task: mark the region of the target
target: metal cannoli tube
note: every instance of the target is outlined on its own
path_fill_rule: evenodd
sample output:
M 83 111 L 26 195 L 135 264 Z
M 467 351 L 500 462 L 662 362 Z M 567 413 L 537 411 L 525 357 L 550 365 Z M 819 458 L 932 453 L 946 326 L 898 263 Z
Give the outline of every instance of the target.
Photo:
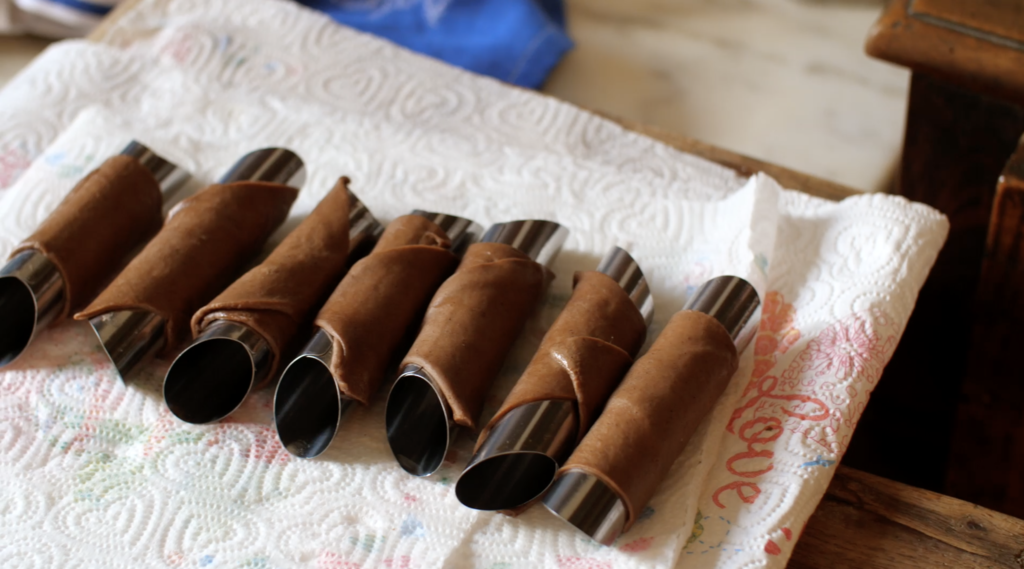
M 575 274 L 573 295 L 544 338 L 537 352 L 499 410 L 481 432 L 476 452 L 456 484 L 456 496 L 467 507 L 484 510 L 513 510 L 522 507 L 543 494 L 553 480 L 558 466 L 586 433 L 602 407 L 630 366 L 645 340 L 647 328 L 653 315 L 653 303 L 647 283 L 638 265 L 624 249 L 614 247 L 595 270 Z
M 32 235 L 15 248 L 0 274 L 0 366 L 8 364 L 18 357 L 36 334 L 54 320 L 61 319 L 92 300 L 125 262 L 130 253 L 159 230 L 163 221 L 162 204 L 190 177 L 187 172 L 164 159 L 142 144 L 132 141 L 121 153 L 108 159 L 79 182 Z
M 88 320 L 123 379 L 130 379 L 140 363 L 156 351 L 172 349 L 188 336 L 190 318 L 199 308 L 227 286 L 248 261 L 257 255 L 267 239 L 286 217 L 304 178 L 304 167 L 297 155 L 285 149 L 269 148 L 252 152 L 240 159 L 219 183 L 206 188 L 178 204 L 170 213 L 164 227 L 87 308 L 74 316 L 80 320 Z
M 430 475 L 442 464 L 456 425 L 474 429 L 486 395 L 506 356 L 542 297 L 553 275 L 547 268 L 569 234 L 565 228 L 551 221 L 525 220 L 494 225 L 490 228 L 481 242 L 470 246 L 454 275 L 443 284 L 430 302 L 420 332 L 400 367 L 400 375 L 389 395 L 386 412 L 387 435 L 391 449 L 402 468 L 414 475 Z
M 309 459 L 322 453 L 335 437 L 342 420 L 356 402 L 366 406 L 385 378 L 397 350 L 413 325 L 417 322 L 437 289 L 455 269 L 462 244 L 479 238 L 480 226 L 462 217 L 416 210 L 413 214 L 399 217 L 389 224 L 371 253 L 354 265 L 321 309 L 315 320 L 317 329 L 312 340 L 284 372 L 275 397 L 275 421 L 279 437 L 287 450 L 297 456 Z
M 547 508 L 602 544 L 609 545 L 635 522 L 637 515 L 648 502 L 704 418 L 712 409 L 738 367 L 739 352 L 743 350 L 756 329 L 760 301 L 752 286 L 743 279 L 727 276 L 714 278 L 704 284 L 682 310 L 673 317 L 646 354 L 635 363 L 608 402 L 603 412 L 565 464 L 543 501 Z
M 164 379 L 164 398 L 173 414 L 189 423 L 205 423 L 221 419 L 240 406 L 249 393 L 270 381 L 281 364 L 281 358 L 291 349 L 301 326 L 308 325 L 314 310 L 343 275 L 354 250 L 360 250 L 367 239 L 374 239 L 380 227 L 368 210 L 348 188 L 349 178 L 342 177 L 305 220 L 282 241 L 264 261 L 241 277 L 193 315 L 191 323 L 195 341 L 176 358 Z

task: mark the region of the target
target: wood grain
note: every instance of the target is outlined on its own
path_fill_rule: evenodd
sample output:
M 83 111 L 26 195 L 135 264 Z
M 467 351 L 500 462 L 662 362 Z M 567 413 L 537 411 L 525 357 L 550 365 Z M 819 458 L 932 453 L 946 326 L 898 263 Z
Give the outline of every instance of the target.
M 937 76 L 973 90 L 1016 102 L 1024 102 L 1024 44 L 1019 38 L 1022 34 L 1019 0 L 892 0 L 869 34 L 866 50 L 869 55 Z M 1006 26 L 1015 30 L 1007 33 Z
M 827 494 L 810 520 L 794 550 L 789 566 L 793 569 L 828 567 L 832 569 L 901 568 L 1024 568 L 1024 521 L 946 496 L 908 486 L 846 467 L 840 466 L 828 489 Z

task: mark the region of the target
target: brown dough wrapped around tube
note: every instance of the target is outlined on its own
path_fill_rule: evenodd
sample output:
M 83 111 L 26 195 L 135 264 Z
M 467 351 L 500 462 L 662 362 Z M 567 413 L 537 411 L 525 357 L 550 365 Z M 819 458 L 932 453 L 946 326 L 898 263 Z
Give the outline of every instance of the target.
M 418 365 L 428 373 L 451 409 L 453 422 L 464 427 L 475 428 L 486 394 L 512 346 L 539 302 L 553 276 L 547 268 L 511 246 L 499 243 L 477 243 L 469 247 L 455 274 L 442 285 L 428 307 L 421 330 L 401 366 Z
M 83 311 L 75 315 L 76 319 L 83 320 L 114 311 L 142 311 L 156 314 L 166 321 L 164 350 L 168 352 L 188 336 L 190 316 L 227 285 L 243 266 L 259 252 L 266 240 L 285 219 L 299 190 L 279 183 L 243 181 L 212 185 L 178 204 L 170 214 L 163 229 L 102 293 Z
M 627 514 L 623 532 L 634 523 L 640 511 L 648 502 L 704 418 L 711 410 L 738 367 L 738 355 L 733 339 L 723 325 L 713 317 L 700 312 L 685 310 L 675 314 L 648 352 L 638 360 L 609 400 L 602 414 L 560 471 L 579 470 L 593 474 L 623 499 Z
M 192 335 L 198 337 L 207 326 L 217 321 L 231 321 L 251 327 L 268 342 L 274 358 L 265 380 L 273 377 L 283 355 L 290 347 L 300 327 L 308 322 L 311 312 L 344 273 L 349 249 L 349 178 L 342 177 L 305 220 L 283 240 L 263 262 L 238 279 L 212 301 L 195 313 L 191 321 Z
M 78 183 L 40 227 L 14 250 L 11 257 L 32 248 L 45 255 L 58 269 L 64 281 L 65 301 L 59 319 L 89 302 L 124 262 L 131 252 L 161 228 L 163 195 L 154 175 L 133 157 L 119 155 L 110 158 Z
M 573 401 L 577 403 L 578 419 L 577 440 L 582 439 L 602 406 L 632 363 L 646 338 L 647 323 L 624 289 L 609 276 L 596 271 L 576 272 L 571 298 L 544 338 L 536 354 L 495 415 L 483 430 L 478 440 L 478 445 L 485 440 L 491 428 L 512 410 L 529 403 L 547 400 Z
M 367 405 L 383 380 L 392 357 L 410 327 L 419 317 L 435 292 L 456 267 L 459 258 L 450 250 L 451 242 L 443 229 L 421 215 L 406 215 L 396 219 L 389 224 L 370 255 L 356 263 L 319 312 L 314 323 L 331 337 L 334 348 L 329 368 L 343 395 Z

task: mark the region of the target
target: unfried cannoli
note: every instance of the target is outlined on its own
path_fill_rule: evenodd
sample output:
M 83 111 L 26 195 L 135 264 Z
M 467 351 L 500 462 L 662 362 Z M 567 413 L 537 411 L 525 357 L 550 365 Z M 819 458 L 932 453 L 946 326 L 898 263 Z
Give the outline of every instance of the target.
M 278 387 L 275 403 L 275 421 L 283 446 L 298 457 L 310 458 L 323 452 L 333 439 L 342 418 L 356 401 L 365 406 L 379 388 L 403 339 L 417 322 L 439 286 L 450 276 L 459 261 L 452 244 L 479 235 L 479 227 L 468 220 L 455 216 L 418 211 L 413 214 L 400 217 L 390 222 L 371 254 L 354 265 L 321 309 L 315 320 L 318 330 L 302 354 L 290 364 Z
M 653 314 L 653 303 L 643 274 L 628 253 L 616 246 L 595 270 L 575 274 L 573 295 L 544 338 L 538 350 L 498 411 L 480 434 L 476 452 L 456 485 L 456 495 L 465 506 L 484 510 L 510 510 L 520 508 L 543 493 L 553 479 L 558 466 L 587 431 L 607 399 L 625 374 L 644 341 L 649 320 Z
M 559 477 L 543 501 L 548 508 L 603 544 L 610 544 L 622 532 L 628 530 L 657 489 L 703 420 L 711 411 L 738 367 L 738 353 L 749 341 L 756 322 L 755 314 L 759 305 L 758 295 L 749 283 L 736 277 L 719 277 L 704 284 L 683 310 L 675 314 L 647 353 L 637 361 L 610 399 L 601 415 L 559 472 Z
M 301 327 L 308 325 L 316 308 L 340 279 L 349 263 L 351 251 L 376 233 L 379 227 L 366 208 L 348 189 L 349 179 L 342 177 L 305 220 L 283 240 L 262 263 L 248 272 L 193 315 L 191 323 L 195 340 L 175 361 L 167 372 L 164 385 L 164 398 L 173 413 L 186 422 L 204 423 L 223 418 L 236 409 L 250 392 L 264 385 L 273 378 L 286 352 L 290 351 Z
M 250 260 L 258 254 L 269 237 L 285 219 L 299 190 L 285 183 L 302 174 L 301 161 L 292 153 L 279 149 L 265 149 L 246 156 L 240 162 L 256 161 L 268 167 L 239 170 L 236 164 L 235 175 L 249 177 L 238 179 L 229 176 L 221 183 L 210 186 L 178 204 L 170 213 L 164 227 L 105 290 L 84 310 L 75 315 L 76 319 L 89 321 L 123 377 L 129 374 L 141 360 L 162 347 L 166 351 L 173 349 L 188 335 L 191 315 L 224 288 Z M 285 163 L 288 168 L 270 168 L 277 163 Z
M 389 443 L 401 466 L 417 476 L 428 474 L 438 469 L 449 444 L 449 435 L 456 425 L 471 429 L 476 427 L 485 396 L 513 344 L 540 300 L 553 276 L 546 266 L 560 248 L 568 232 L 552 222 L 530 220 L 493 226 L 481 242 L 471 246 L 453 276 L 444 283 L 431 301 L 418 336 L 400 366 L 401 374 L 390 394 L 386 414 Z
M 132 141 L 119 155 L 111 157 L 81 180 L 33 233 L 14 249 L 0 276 L 0 366 L 13 361 L 29 343 L 34 335 L 55 319 L 62 319 L 91 300 L 127 260 L 129 254 L 158 231 L 163 223 L 162 209 L 165 193 L 170 195 L 189 178 L 188 173 L 162 158 L 140 143 Z

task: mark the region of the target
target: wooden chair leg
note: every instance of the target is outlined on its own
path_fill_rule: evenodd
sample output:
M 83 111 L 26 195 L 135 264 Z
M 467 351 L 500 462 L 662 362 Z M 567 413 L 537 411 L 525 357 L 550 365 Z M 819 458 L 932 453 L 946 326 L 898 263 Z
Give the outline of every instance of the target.
M 947 482 L 947 491 L 952 495 L 1019 517 L 1024 516 L 1024 140 L 1006 166 L 997 186 L 975 309 L 975 320 L 969 365 L 970 381 L 965 382 L 960 403 Z

